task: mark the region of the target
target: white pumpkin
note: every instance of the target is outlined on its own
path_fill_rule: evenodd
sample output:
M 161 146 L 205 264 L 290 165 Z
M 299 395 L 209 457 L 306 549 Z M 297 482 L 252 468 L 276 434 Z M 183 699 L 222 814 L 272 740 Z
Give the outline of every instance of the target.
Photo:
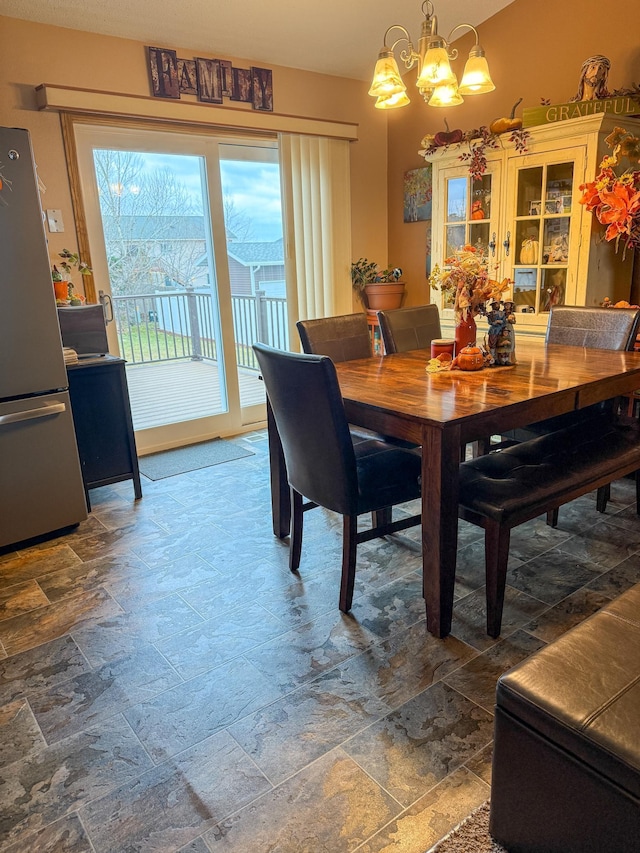
M 538 260 L 539 246 L 539 241 L 529 238 L 528 238 L 523 241 L 520 253 L 520 263 L 528 265 L 536 264 Z

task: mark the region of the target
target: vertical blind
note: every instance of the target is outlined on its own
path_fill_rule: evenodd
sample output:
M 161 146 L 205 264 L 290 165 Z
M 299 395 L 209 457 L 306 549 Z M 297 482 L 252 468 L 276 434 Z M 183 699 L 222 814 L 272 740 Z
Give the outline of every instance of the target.
M 285 259 L 289 291 L 288 302 L 292 325 L 298 319 L 309 319 L 352 312 L 350 265 L 351 259 L 351 217 L 350 192 L 349 142 L 345 140 L 280 133 L 279 138 L 286 238 Z

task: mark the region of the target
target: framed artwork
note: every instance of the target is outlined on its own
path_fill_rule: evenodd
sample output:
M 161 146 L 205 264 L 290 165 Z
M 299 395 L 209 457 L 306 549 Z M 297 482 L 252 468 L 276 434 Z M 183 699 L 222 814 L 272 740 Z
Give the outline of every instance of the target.
M 554 214 L 563 213 L 563 202 L 561 197 L 545 200 L 545 214 Z
M 403 185 L 404 195 L 404 222 L 412 222 L 430 220 L 432 215 L 432 166 L 430 164 L 424 167 L 405 172 Z
M 541 216 L 542 202 L 541 200 L 530 201 L 529 208 L 529 215 L 534 216 Z
M 219 60 L 222 78 L 222 96 L 231 97 L 233 85 L 232 63 L 226 60 Z
M 270 69 L 251 67 L 252 97 L 252 105 L 254 110 L 269 111 L 273 111 L 273 96 L 272 73 Z
M 180 99 L 180 92 L 177 54 L 175 50 L 171 50 L 149 46 L 147 50 L 152 92 L 153 96 L 174 99 Z
M 196 65 L 195 60 L 182 59 L 178 58 L 177 63 L 179 86 L 180 93 L 193 95 L 197 95 L 197 86 Z
M 232 93 L 229 100 L 252 103 L 252 85 L 251 70 L 232 67 Z
M 223 104 L 222 87 L 222 78 L 220 65 L 220 61 L 215 59 L 211 59 L 195 58 L 196 65 L 197 87 L 198 99 L 203 102 L 218 104 Z

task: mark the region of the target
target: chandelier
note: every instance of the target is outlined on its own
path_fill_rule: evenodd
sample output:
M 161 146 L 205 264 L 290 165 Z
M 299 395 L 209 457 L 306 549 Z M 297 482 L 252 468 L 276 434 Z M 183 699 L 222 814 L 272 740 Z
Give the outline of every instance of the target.
M 420 8 L 425 16 L 416 53 L 409 33 L 404 27 L 395 24 L 386 29 L 383 46 L 379 53 L 371 85 L 368 94 L 376 98 L 375 107 L 379 109 L 390 109 L 407 105 L 409 101 L 406 87 L 400 74 L 394 53 L 396 46 L 402 42 L 406 42 L 406 47 L 400 51 L 400 58 L 408 71 L 417 63 L 418 73 L 416 84 L 428 105 L 444 107 L 463 103 L 463 96 L 491 92 L 496 88 L 491 79 L 484 51 L 480 45 L 477 30 L 471 24 L 462 23 L 453 28 L 447 39 L 439 35 L 437 29 L 437 20 L 431 0 L 424 0 Z M 473 30 L 476 41 L 469 54 L 460 84 L 449 61 L 457 59 L 458 51 L 449 47 L 453 33 L 462 28 Z M 387 38 L 392 30 L 399 30 L 403 33 L 391 46 L 387 46 Z

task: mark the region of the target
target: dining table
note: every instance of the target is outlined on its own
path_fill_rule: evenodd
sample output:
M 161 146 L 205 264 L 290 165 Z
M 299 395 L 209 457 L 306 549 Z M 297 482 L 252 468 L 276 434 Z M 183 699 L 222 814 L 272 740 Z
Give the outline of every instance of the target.
M 515 365 L 485 367 L 476 371 L 448 370 L 428 373 L 429 351 L 419 350 L 342 362 L 335 364 L 348 422 L 393 437 L 408 440 L 422 447 L 421 488 L 423 586 L 428 630 L 437 637 L 446 637 L 451 631 L 456 565 L 459 490 L 458 477 L 462 448 L 474 442 L 628 393 L 640 387 L 640 353 L 586 348 L 546 343 L 542 338 L 519 336 Z M 290 512 L 286 468 L 273 416 L 268 406 L 268 421 L 273 529 L 276 536 L 283 537 L 289 534 Z

